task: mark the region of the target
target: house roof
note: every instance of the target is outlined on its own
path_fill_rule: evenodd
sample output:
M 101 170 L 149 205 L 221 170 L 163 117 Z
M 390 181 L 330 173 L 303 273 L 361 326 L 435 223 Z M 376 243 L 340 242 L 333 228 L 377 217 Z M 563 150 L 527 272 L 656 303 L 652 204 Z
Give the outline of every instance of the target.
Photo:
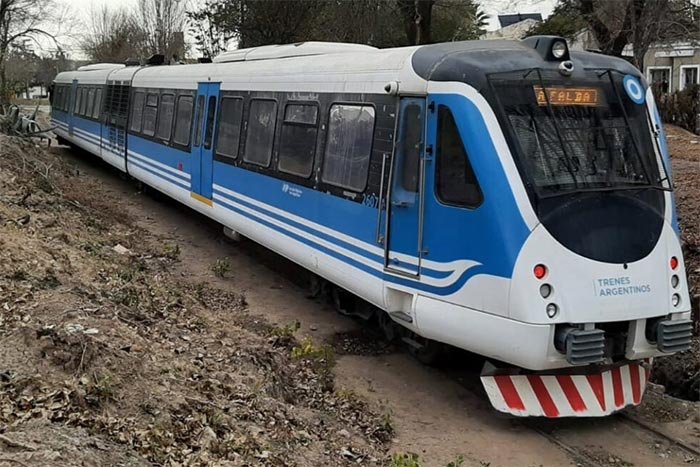
M 518 13 L 515 14 L 498 15 L 498 19 L 500 24 L 502 28 L 522 21 L 528 19 L 539 21 L 543 20 L 541 13 L 526 13 L 524 14 Z

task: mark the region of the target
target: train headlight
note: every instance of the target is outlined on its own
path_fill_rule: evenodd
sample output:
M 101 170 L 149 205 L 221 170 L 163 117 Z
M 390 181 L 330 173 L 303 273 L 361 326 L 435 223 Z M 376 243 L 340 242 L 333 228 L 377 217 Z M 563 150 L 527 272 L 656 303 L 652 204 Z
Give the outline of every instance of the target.
M 550 284 L 542 284 L 540 287 L 540 293 L 542 297 L 546 299 L 550 296 L 552 292 L 552 288 Z
M 679 276 L 674 274 L 671 278 L 671 284 L 673 288 L 677 288 L 679 284 Z
M 566 55 L 567 51 L 567 47 L 566 42 L 561 40 L 557 40 L 552 43 L 551 53 L 554 58 L 558 59 L 562 59 Z
M 680 303 L 681 299 L 679 293 L 678 295 L 677 293 L 672 295 L 672 303 L 673 307 L 678 307 Z
M 557 315 L 558 311 L 558 306 L 553 303 L 549 303 L 546 308 L 546 312 L 549 318 L 553 318 Z

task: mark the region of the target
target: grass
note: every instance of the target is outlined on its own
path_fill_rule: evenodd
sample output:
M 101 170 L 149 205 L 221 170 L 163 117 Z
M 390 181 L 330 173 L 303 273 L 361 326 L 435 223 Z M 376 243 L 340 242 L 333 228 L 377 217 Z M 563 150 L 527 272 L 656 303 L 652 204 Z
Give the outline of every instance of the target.
M 220 278 L 225 278 L 227 274 L 231 271 L 232 267 L 229 257 L 224 257 L 216 260 L 216 262 L 212 265 L 211 269 L 215 275 Z
M 421 467 L 419 456 L 415 454 L 411 453 L 397 453 L 392 456 L 390 467 Z

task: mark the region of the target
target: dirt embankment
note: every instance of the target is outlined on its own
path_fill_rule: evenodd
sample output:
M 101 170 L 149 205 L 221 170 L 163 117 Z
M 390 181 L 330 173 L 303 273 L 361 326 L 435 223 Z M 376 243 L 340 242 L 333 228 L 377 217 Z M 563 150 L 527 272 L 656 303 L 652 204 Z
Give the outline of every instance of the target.
M 26 142 L 0 136 L 0 362 L 0 465 L 223 465 L 369 465 L 386 463 L 392 421 L 353 393 L 335 387 L 332 370 L 334 356 L 330 349 L 307 340 L 300 342 L 294 337 L 295 327 L 275 328 L 248 314 L 245 297 L 191 281 L 177 271 L 179 248 L 142 229 L 119 207 L 97 196 L 99 181 L 81 175 L 76 168 Z
M 668 393 L 675 396 L 694 401 L 700 400 L 700 340 L 697 336 L 700 331 L 700 137 L 680 128 L 669 125 L 666 128 L 667 139 L 673 167 L 673 176 L 679 221 L 684 245 L 684 256 L 693 310 L 693 315 L 696 325 L 696 335 L 691 350 L 669 357 L 658 359 L 653 374 L 653 380 L 665 386 Z

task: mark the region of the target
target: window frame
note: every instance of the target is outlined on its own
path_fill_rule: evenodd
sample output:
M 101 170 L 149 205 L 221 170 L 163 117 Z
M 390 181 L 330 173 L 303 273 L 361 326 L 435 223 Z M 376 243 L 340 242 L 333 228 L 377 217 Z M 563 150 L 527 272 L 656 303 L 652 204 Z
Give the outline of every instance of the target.
M 465 140 L 459 130 L 459 126 L 452 110 L 449 106 L 442 104 L 437 104 L 436 112 L 435 149 L 435 169 L 434 192 L 436 199 L 441 205 L 473 211 L 483 205 L 485 198 L 484 193 L 481 187 L 479 180 L 472 164 L 468 149 L 465 144 Z M 444 108 L 448 110 L 452 119 L 464 153 L 467 165 L 474 177 L 478 194 L 478 202 L 470 204 L 457 203 L 443 199 L 440 192 L 440 112 L 440 108 Z
M 284 106 L 280 123 L 279 141 L 278 142 L 276 164 L 275 169 L 279 172 L 283 174 L 299 178 L 299 179 L 308 180 L 313 176 L 317 161 L 318 151 L 319 135 L 321 128 L 321 123 L 322 119 L 320 102 L 316 101 L 287 100 Z M 280 167 L 280 162 L 281 150 L 283 146 L 283 133 L 285 125 L 290 125 L 295 127 L 310 128 L 314 128 L 316 131 L 310 170 L 308 175 L 303 175 L 285 170 Z M 312 106 L 316 108 L 316 120 L 314 124 L 286 121 L 286 112 L 288 107 L 293 105 L 300 106 Z
M 275 153 L 275 145 L 278 135 L 277 130 L 279 118 L 279 100 L 274 97 L 249 97 L 247 105 L 247 112 L 245 112 L 245 134 L 242 157 L 240 157 L 241 163 L 253 167 L 261 169 L 267 169 L 271 168 Z M 248 148 L 248 139 L 250 124 L 250 118 L 252 106 L 255 101 L 266 101 L 273 102 L 275 106 L 274 117 L 274 124 L 272 134 L 269 159 L 265 165 L 257 162 L 246 160 L 246 152 Z
M 87 86 L 82 86 L 81 89 L 81 98 L 80 107 L 78 115 L 82 118 L 85 118 L 88 101 L 89 89 Z
M 692 64 L 690 65 L 680 65 L 679 71 L 678 86 L 678 90 L 681 91 L 685 89 L 684 82 L 684 71 L 687 69 L 695 69 L 696 71 L 696 85 L 700 85 L 700 64 Z
M 331 101 L 328 103 L 325 124 L 325 132 L 323 144 L 323 153 L 321 159 L 319 179 L 323 185 L 337 189 L 350 191 L 354 193 L 363 193 L 368 189 L 370 171 L 372 160 L 372 154 L 374 150 L 377 127 L 377 107 L 374 102 L 341 100 L 337 101 Z M 328 160 L 327 156 L 328 144 L 328 140 L 330 136 L 330 121 L 332 108 L 336 105 L 341 105 L 361 107 L 371 107 L 374 113 L 373 118 L 373 122 L 372 133 L 370 138 L 371 144 L 369 152 L 369 160 L 366 171 L 363 188 L 357 191 L 354 187 L 349 187 L 326 181 L 324 178 L 323 173 Z
M 128 121 L 128 132 L 134 134 L 140 135 L 143 127 L 143 112 L 145 105 L 147 92 L 145 90 L 137 89 L 132 92 L 130 109 Z M 135 102 L 139 94 L 143 95 L 143 98 L 140 111 L 140 120 L 139 118 L 140 125 L 136 130 L 134 127 L 134 112 L 136 108 Z
M 669 72 L 668 79 L 668 88 L 665 93 L 671 93 L 673 86 L 673 66 L 647 66 L 646 69 L 646 73 L 647 81 L 652 88 L 653 88 L 654 83 L 651 78 L 652 78 L 652 71 L 659 70 L 665 70 Z
M 157 127 L 159 115 L 160 89 L 156 91 L 150 90 L 146 90 L 146 93 L 144 103 L 142 119 L 142 128 L 140 133 L 144 136 L 151 139 L 155 140 L 156 138 Z M 145 128 L 145 122 L 146 110 L 150 108 L 155 110 L 155 115 L 152 134 L 146 133 Z M 149 105 L 148 100 L 149 96 L 155 96 L 156 100 L 155 105 Z
M 166 89 L 160 93 L 158 101 L 158 107 L 155 130 L 153 138 L 160 142 L 169 143 L 173 135 L 177 97 L 176 93 L 172 90 Z M 166 139 L 159 135 L 159 134 L 163 113 L 161 110 L 164 96 L 172 96 L 173 99 L 172 104 L 172 110 L 168 136 Z
M 184 92 L 177 92 L 173 119 L 173 125 L 171 137 L 171 146 L 187 152 L 191 152 L 193 134 L 193 125 L 195 121 L 195 113 L 197 98 L 196 91 L 188 90 Z M 189 98 L 192 100 L 192 104 L 187 132 L 187 143 L 184 144 L 176 140 L 176 134 L 178 119 L 178 113 L 180 102 L 182 98 Z
M 244 134 L 244 125 L 246 121 L 245 116 L 245 109 L 246 100 L 243 96 L 221 94 L 219 99 L 218 108 L 218 113 L 215 124 L 215 134 L 212 149 L 215 160 L 231 164 L 238 159 L 242 160 L 240 149 Z M 221 124 L 223 113 L 223 104 L 224 100 L 240 101 L 240 120 L 237 128 L 238 132 L 236 149 L 234 155 L 226 155 L 220 152 L 219 151 L 219 140 L 221 133 Z
M 93 119 L 99 121 L 102 112 L 102 99 L 103 91 L 102 87 L 96 87 L 94 97 L 93 107 L 91 117 Z M 99 100 L 98 98 L 99 95 Z
M 94 106 L 95 95 L 96 91 L 95 87 L 88 87 L 87 90 L 88 98 L 86 104 L 86 112 L 84 116 L 86 118 L 91 119 L 94 117 L 92 117 Z

